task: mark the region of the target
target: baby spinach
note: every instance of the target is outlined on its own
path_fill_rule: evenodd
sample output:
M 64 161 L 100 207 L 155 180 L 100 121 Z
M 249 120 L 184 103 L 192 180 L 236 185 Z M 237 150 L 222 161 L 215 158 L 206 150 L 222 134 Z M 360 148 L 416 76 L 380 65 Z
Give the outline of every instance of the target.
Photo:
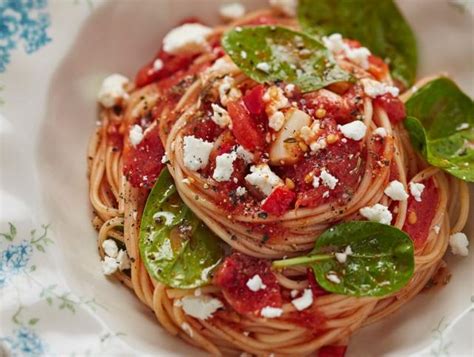
M 286 28 L 274 26 L 255 26 L 257 27 L 237 28 L 233 29 L 224 34 L 222 41 L 223 48 L 237 66 L 252 79 L 260 83 L 283 81 L 297 85 L 304 92 L 316 90 L 335 82 L 348 81 L 351 77 L 332 61 L 326 48 L 318 41 L 306 35 Z
M 455 83 L 447 78 L 438 78 L 428 83 L 413 94 L 406 104 L 408 118 L 403 122 L 410 135 L 411 140 L 416 149 L 420 152 L 431 165 L 438 167 L 465 181 L 474 182 L 474 110 L 473 101 L 457 87 Z
M 413 242 L 407 234 L 394 227 L 374 222 L 360 221 L 351 221 L 332 227 L 319 236 L 311 253 L 307 256 L 292 258 L 273 262 L 274 267 L 279 268 L 296 265 L 308 265 L 312 267 L 317 281 L 325 290 L 338 294 L 356 296 L 385 296 L 397 292 L 407 284 L 414 272 L 414 251 Z M 349 246 L 351 253 L 347 254 L 345 263 L 336 259 L 336 253 L 346 252 Z
M 140 241 L 139 245 L 141 256 L 149 273 L 157 280 L 166 285 L 176 288 L 192 288 L 204 285 L 209 282 L 211 270 L 220 262 L 223 255 L 219 240 L 192 212 L 182 201 L 177 192 L 172 178 L 168 170 L 163 170 L 153 188 L 147 200 L 140 227 Z
M 417 53 L 416 42 L 413 32 L 392 0 L 367 0 L 363 1 L 345 0 L 300 0 L 298 8 L 298 18 L 301 26 L 305 32 L 318 36 L 325 36 L 335 33 L 341 33 L 344 37 L 358 40 L 373 53 L 378 56 L 389 59 L 393 77 L 403 83 L 406 88 L 414 81 L 416 75 L 417 61 Z

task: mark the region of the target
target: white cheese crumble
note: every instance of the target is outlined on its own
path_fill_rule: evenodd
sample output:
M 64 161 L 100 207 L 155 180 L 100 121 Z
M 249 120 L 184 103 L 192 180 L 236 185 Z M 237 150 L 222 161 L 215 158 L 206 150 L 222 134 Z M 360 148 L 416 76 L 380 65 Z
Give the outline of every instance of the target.
M 172 29 L 163 39 L 163 50 L 168 53 L 173 54 L 189 54 L 203 52 L 209 48 L 206 38 L 212 31 L 212 29 L 206 26 L 196 23 L 188 23 Z
M 240 55 L 242 59 L 246 59 L 247 57 L 247 52 L 245 51 L 241 51 Z
M 360 80 L 363 86 L 364 91 L 367 95 L 373 98 L 383 95 L 388 93 L 395 97 L 399 95 L 399 89 L 396 87 L 387 85 L 387 84 L 368 78 L 364 78 Z
M 330 194 L 330 192 L 329 191 L 325 191 L 322 196 L 324 198 L 328 198 Z
M 162 211 L 157 211 L 153 216 L 153 220 L 158 221 L 162 221 L 164 225 L 169 226 L 171 226 L 172 225 L 175 218 L 175 216 L 172 212 Z
M 185 332 L 191 337 L 193 336 L 193 332 L 191 327 L 187 322 L 183 322 L 181 325 L 181 329 Z
M 255 275 L 247 281 L 246 285 L 251 291 L 256 292 L 258 291 L 266 288 L 266 286 L 263 282 L 261 278 L 257 273 L 256 275 Z
M 292 97 L 294 93 L 295 87 L 295 85 L 293 84 L 287 84 L 284 89 L 286 95 L 290 97 Z
M 236 191 L 236 195 L 240 197 L 245 195 L 247 191 L 245 187 L 241 186 L 240 186 L 238 187 L 237 187 Z
M 424 190 L 425 186 L 425 185 L 420 183 L 410 182 L 409 187 L 411 195 L 412 195 L 417 202 L 421 202 L 422 194 Z
M 462 123 L 457 126 L 456 127 L 456 131 L 461 131 L 469 128 L 470 124 L 469 126 L 469 123 Z
M 269 118 L 269 127 L 275 130 L 275 131 L 279 131 L 282 128 L 285 121 L 285 117 L 283 113 L 280 111 L 275 111 Z
M 364 47 L 356 48 L 351 48 L 347 45 L 348 49 L 346 51 L 346 55 L 349 60 L 354 63 L 365 69 L 369 69 L 369 60 L 368 60 L 371 53 L 368 49 Z
M 162 69 L 164 65 L 163 61 L 160 59 L 156 59 L 153 63 L 153 69 L 156 71 L 158 71 Z
M 133 146 L 134 147 L 135 147 L 140 144 L 144 137 L 144 135 L 142 127 L 139 125 L 134 125 L 131 129 L 129 135 L 130 141 Z
M 257 69 L 263 72 L 267 73 L 269 72 L 271 68 L 269 64 L 266 62 L 261 62 L 256 65 L 256 67 Z
M 237 156 L 243 160 L 244 160 L 245 163 L 248 164 L 254 161 L 254 156 L 251 152 L 247 150 L 242 146 L 239 145 L 236 149 Z
M 237 158 L 237 154 L 234 152 L 222 154 L 216 157 L 216 166 L 213 175 L 213 179 L 219 182 L 227 181 L 230 180 L 231 176 L 233 172 L 233 163 Z
M 225 76 L 220 83 L 218 89 L 221 104 L 225 106 L 231 101 L 235 100 L 241 97 L 242 95 L 241 91 L 237 88 L 234 85 L 235 82 L 232 76 Z
M 184 165 L 189 169 L 195 171 L 204 168 L 208 165 L 209 156 L 213 148 L 213 143 L 205 141 L 199 138 L 192 136 L 185 136 L 183 141 L 184 161 Z
M 129 96 L 125 89 L 125 88 L 129 83 L 129 79 L 123 75 L 117 74 L 112 74 L 103 80 L 101 87 L 98 93 L 98 100 L 105 108 L 110 108 L 124 100 L 128 100 Z
M 451 248 L 451 252 L 456 255 L 467 256 L 468 254 L 468 250 L 469 242 L 467 238 L 466 234 L 465 234 L 461 232 L 457 232 L 459 233 L 452 234 L 449 239 L 449 243 Z
M 283 185 L 282 179 L 275 174 L 270 168 L 267 164 L 260 164 L 251 166 L 250 171 L 251 173 L 246 176 L 245 179 L 248 183 L 256 187 L 266 196 L 270 195 L 275 187 Z
M 321 180 L 324 185 L 330 189 L 333 190 L 337 184 L 339 180 L 324 169 L 321 171 L 320 178 Z
M 295 289 L 294 289 L 290 291 L 290 295 L 293 299 L 294 298 L 299 294 L 299 291 Z
M 318 176 L 313 176 L 312 185 L 314 188 L 318 188 L 320 185 L 320 177 Z
M 380 136 L 381 137 L 385 137 L 387 136 L 387 132 L 385 128 L 381 127 L 378 127 L 378 128 L 374 130 L 373 134 L 376 135 Z
M 341 54 L 354 63 L 365 69 L 369 69 L 369 57 L 371 53 L 368 49 L 364 47 L 356 48 L 351 48 L 348 44 L 344 42 L 342 35 L 338 33 L 334 33 L 327 37 L 323 37 L 323 42 L 326 47 L 332 52 L 336 54 Z
M 106 255 L 113 258 L 116 258 L 118 253 L 118 247 L 114 239 L 107 239 L 103 241 L 102 246 L 103 249 Z
M 118 268 L 122 271 L 128 269 L 130 269 L 131 265 L 130 264 L 130 260 L 128 255 L 126 251 L 124 250 L 120 250 L 117 255 L 116 260 L 118 264 Z
M 353 254 L 353 252 L 350 245 L 346 247 L 344 252 L 336 252 L 335 255 L 336 259 L 339 263 L 343 264 L 347 261 L 347 257 Z
M 228 113 L 225 109 L 220 106 L 216 104 L 211 104 L 213 111 L 212 119 L 219 127 L 223 128 L 229 126 L 231 123 L 231 119 Z
M 194 317 L 198 319 L 205 320 L 211 317 L 218 309 L 223 307 L 222 302 L 218 299 L 205 295 L 199 296 L 186 296 L 181 299 L 183 309 L 186 314 L 190 316 Z
M 283 314 L 283 310 L 281 308 L 277 308 L 268 306 L 261 309 L 261 315 L 266 318 L 274 318 L 279 317 Z
M 116 259 L 108 256 L 105 256 L 103 261 L 101 262 L 102 266 L 103 273 L 106 275 L 110 275 L 114 273 L 118 270 L 119 264 Z
M 169 162 L 169 160 L 166 154 L 166 153 L 162 156 L 161 163 L 164 164 L 165 164 Z
M 398 180 L 394 180 L 389 183 L 389 185 L 385 188 L 384 193 L 393 200 L 398 201 L 406 201 L 409 196 L 405 189 L 404 185 L 399 181 Z
M 281 11 L 281 12 L 290 17 L 292 17 L 296 16 L 297 2 L 297 0 L 269 0 L 270 5 L 277 10 Z
M 222 18 L 226 20 L 235 20 L 241 18 L 245 13 L 245 7 L 240 3 L 236 2 L 234 3 L 229 3 L 221 5 L 219 12 Z
M 365 207 L 360 209 L 359 211 L 362 216 L 366 218 L 370 221 L 374 221 L 380 223 L 389 225 L 391 223 L 392 219 L 392 214 L 387 207 L 378 203 L 370 207 Z
M 438 224 L 434 226 L 433 229 L 437 235 L 438 234 L 439 234 L 441 228 L 439 224 Z
M 347 124 L 340 126 L 340 130 L 345 137 L 353 140 L 358 141 L 365 137 L 367 128 L 364 122 L 356 120 Z
M 292 300 L 291 302 L 298 311 L 300 311 L 304 310 L 312 305 L 313 301 L 313 294 L 311 289 L 305 289 L 302 296 L 298 298 Z
M 332 282 L 336 284 L 342 283 L 341 282 L 341 281 L 339 277 L 334 273 L 328 273 L 326 276 L 327 279 Z

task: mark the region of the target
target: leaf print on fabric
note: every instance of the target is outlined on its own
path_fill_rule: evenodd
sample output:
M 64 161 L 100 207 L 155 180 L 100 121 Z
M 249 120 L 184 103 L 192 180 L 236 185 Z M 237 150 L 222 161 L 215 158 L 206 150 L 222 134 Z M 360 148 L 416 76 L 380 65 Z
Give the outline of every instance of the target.
M 51 23 L 49 14 L 47 10 L 47 0 L 2 0 L 0 3 L 0 73 L 5 71 L 7 65 L 11 60 L 10 52 L 18 47 L 19 42 L 27 54 L 31 54 L 51 41 L 47 31 Z

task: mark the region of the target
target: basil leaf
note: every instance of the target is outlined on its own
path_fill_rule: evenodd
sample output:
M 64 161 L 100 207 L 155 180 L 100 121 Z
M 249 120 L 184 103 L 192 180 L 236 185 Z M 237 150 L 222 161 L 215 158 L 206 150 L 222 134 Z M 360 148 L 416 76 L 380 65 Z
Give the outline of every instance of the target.
M 307 256 L 273 262 L 274 267 L 308 264 L 312 267 L 317 281 L 324 290 L 338 294 L 356 296 L 384 296 L 392 294 L 398 291 L 408 283 L 414 273 L 414 249 L 413 242 L 407 234 L 394 227 L 374 222 L 358 221 L 353 221 L 340 224 L 325 231 L 317 240 L 313 251 Z M 348 254 L 345 262 L 341 263 L 335 257 L 335 253 L 343 253 L 349 245 L 353 254 Z M 337 283 L 327 278 L 331 275 L 335 276 L 341 281 Z
M 231 30 L 224 34 L 222 41 L 223 48 L 237 66 L 248 76 L 259 83 L 282 81 L 295 84 L 304 92 L 313 91 L 324 87 L 332 83 L 351 80 L 350 75 L 344 71 L 330 59 L 330 55 L 326 48 L 318 41 L 304 34 L 296 32 L 286 28 L 273 26 L 259 26 L 255 27 L 239 28 Z
M 211 272 L 221 260 L 223 253 L 219 240 L 192 212 L 182 201 L 177 193 L 171 176 L 168 170 L 163 170 L 153 188 L 147 200 L 142 219 L 140 230 L 140 241 L 139 245 L 141 256 L 149 273 L 157 280 L 166 285 L 176 288 L 192 288 L 204 285 L 209 282 Z M 162 219 L 156 219 L 157 212 Z
M 367 0 L 363 1 L 345 0 L 300 0 L 298 8 L 298 18 L 301 26 L 305 32 L 318 36 L 325 36 L 335 33 L 341 33 L 344 37 L 358 40 L 373 53 L 380 57 L 389 59 L 393 77 L 407 87 L 416 79 L 417 56 L 416 40 L 410 27 L 392 0 Z
M 438 167 L 465 181 L 474 182 L 474 110 L 473 101 L 458 88 L 454 82 L 447 78 L 439 78 L 428 83 L 412 95 L 406 104 L 406 108 L 408 117 L 404 123 L 414 146 L 431 165 Z

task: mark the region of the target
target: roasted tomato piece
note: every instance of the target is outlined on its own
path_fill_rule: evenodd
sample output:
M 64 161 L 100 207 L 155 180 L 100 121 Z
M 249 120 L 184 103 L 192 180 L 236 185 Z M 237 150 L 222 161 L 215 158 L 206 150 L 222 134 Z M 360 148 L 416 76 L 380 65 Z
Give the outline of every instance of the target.
M 227 109 L 232 121 L 232 132 L 238 143 L 248 150 L 255 151 L 263 149 L 265 145 L 265 137 L 262 129 L 259 129 L 258 124 L 254 119 L 245 105 L 242 99 L 238 101 L 228 103 Z
M 369 57 L 369 67 L 368 72 L 372 74 L 377 80 L 381 80 L 385 78 L 389 72 L 389 68 L 387 64 L 379 57 L 372 55 L 370 56 Z
M 290 208 L 296 196 L 296 194 L 285 186 L 281 186 L 275 188 L 271 193 L 263 202 L 261 207 L 263 211 L 278 216 L 282 215 L 287 212 Z
M 230 305 L 238 312 L 242 314 L 253 313 L 258 315 L 261 309 L 268 306 L 273 307 L 281 307 L 282 303 L 282 298 L 280 288 L 276 277 L 272 271 L 270 262 L 268 261 L 247 256 L 241 253 L 234 253 L 227 257 L 217 271 L 214 279 L 214 283 L 221 288 L 225 298 Z M 255 291 L 250 290 L 246 283 L 256 275 L 259 275 L 265 288 Z
M 154 184 L 164 166 L 162 159 L 165 151 L 159 136 L 159 128 L 157 124 L 145 132 L 145 136 L 137 146 L 133 146 L 128 139 L 126 141 L 123 154 L 124 166 L 123 170 L 126 177 L 133 187 L 140 187 L 151 188 Z
M 432 178 L 431 178 L 422 182 L 425 186 L 421 196 L 421 201 L 417 201 L 411 194 L 408 199 L 407 215 L 405 223 L 402 229 L 410 236 L 414 243 L 416 249 L 421 249 L 425 244 L 428 237 L 431 224 L 436 212 L 439 202 L 439 193 L 434 181 Z
M 406 112 L 404 104 L 399 98 L 395 97 L 388 93 L 374 99 L 374 105 L 379 107 L 383 109 L 387 114 L 390 120 L 394 125 L 402 121 L 406 118 Z
M 258 116 L 264 114 L 265 110 L 265 102 L 263 101 L 263 97 L 265 92 L 265 88 L 263 85 L 259 85 L 249 90 L 248 90 L 243 98 L 245 105 L 250 113 L 250 114 Z
M 344 357 L 347 349 L 347 346 L 343 345 L 338 346 L 334 345 L 329 345 L 331 346 L 323 346 L 318 352 L 318 357 Z

